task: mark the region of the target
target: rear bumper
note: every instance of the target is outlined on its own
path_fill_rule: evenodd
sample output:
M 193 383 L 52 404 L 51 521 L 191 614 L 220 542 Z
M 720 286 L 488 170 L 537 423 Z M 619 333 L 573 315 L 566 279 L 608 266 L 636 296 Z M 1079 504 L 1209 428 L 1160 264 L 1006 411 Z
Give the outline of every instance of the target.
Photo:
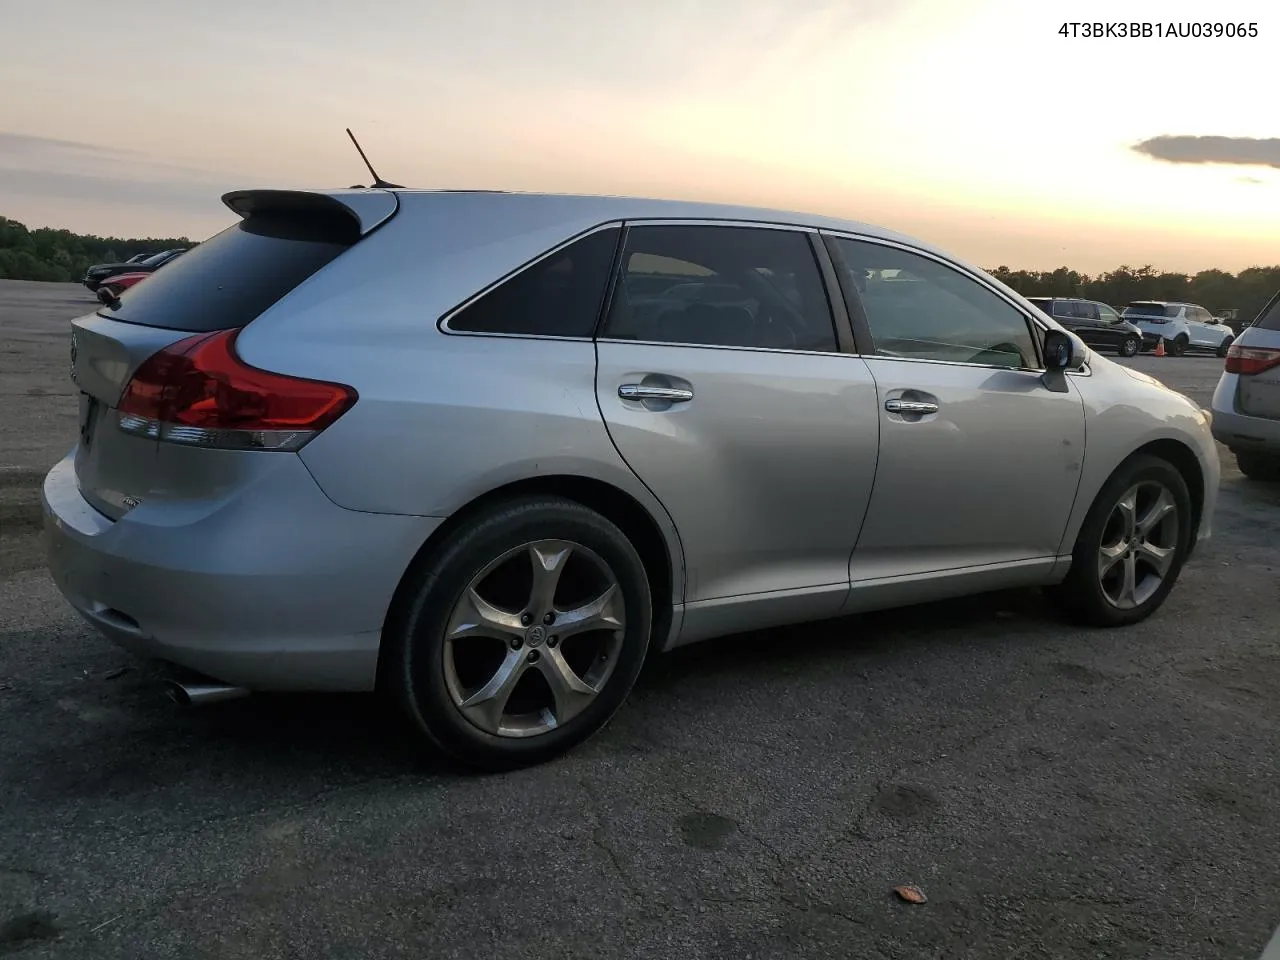
M 1238 374 L 1224 373 L 1217 386 L 1211 403 L 1212 419 L 1211 429 L 1215 439 L 1234 450 L 1274 454 L 1280 456 L 1280 420 L 1251 416 L 1238 412 L 1236 406 L 1239 378 Z
M 298 457 L 265 453 L 277 460 L 258 482 L 215 503 L 142 504 L 116 522 L 97 512 L 79 493 L 71 454 L 47 474 L 42 493 L 48 564 L 55 583 L 74 608 L 104 635 L 138 654 L 170 661 L 224 682 L 256 690 L 367 691 L 374 687 L 382 626 L 395 589 L 416 552 L 439 523 L 440 519 L 354 512 L 337 506 L 324 496 Z

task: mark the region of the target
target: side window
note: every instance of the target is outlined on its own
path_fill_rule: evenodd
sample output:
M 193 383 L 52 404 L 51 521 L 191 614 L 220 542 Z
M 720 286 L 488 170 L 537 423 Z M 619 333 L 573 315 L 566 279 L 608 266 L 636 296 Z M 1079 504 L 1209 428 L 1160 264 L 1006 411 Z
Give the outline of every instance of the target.
M 1120 315 L 1112 308 L 1103 304 L 1098 304 L 1097 307 L 1101 318 L 1104 322 L 1113 324 L 1120 322 Z
M 1097 307 L 1093 303 L 1086 301 L 1077 301 L 1077 305 L 1078 316 L 1087 319 L 1095 321 L 1099 319 L 1099 315 Z
M 1075 316 L 1074 311 L 1070 302 L 1061 300 L 1054 300 L 1052 314 L 1056 318 L 1070 318 Z
M 836 241 L 846 267 L 867 280 L 858 286 L 877 355 L 1006 366 L 1036 368 L 1040 365 L 1033 335 L 1022 312 L 970 277 L 927 257 L 875 243 L 841 238 Z
M 448 329 L 459 332 L 495 333 L 530 336 L 591 337 L 603 302 L 620 230 L 616 227 L 588 234 L 514 274 L 451 317 L 448 322 Z
M 1280 293 L 1265 306 L 1252 325 L 1264 330 L 1280 330 Z
M 833 320 L 824 285 L 807 234 L 770 228 L 715 226 L 676 226 L 654 225 L 629 228 L 620 271 L 603 336 L 614 339 L 735 347 L 832 351 L 837 349 Z

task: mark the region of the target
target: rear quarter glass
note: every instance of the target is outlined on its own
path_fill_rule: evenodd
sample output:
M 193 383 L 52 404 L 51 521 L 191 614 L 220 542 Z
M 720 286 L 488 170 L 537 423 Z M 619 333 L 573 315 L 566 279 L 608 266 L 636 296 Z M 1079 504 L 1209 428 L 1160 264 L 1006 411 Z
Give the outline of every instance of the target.
M 1278 293 L 1263 310 L 1253 325 L 1256 328 L 1274 331 L 1280 331 L 1280 293 Z
M 101 316 L 127 323 L 185 331 L 200 332 L 243 327 L 317 271 L 338 257 L 360 238 L 357 221 L 345 215 L 277 214 L 256 214 L 233 225 L 170 262 L 120 299 L 118 307 L 99 310 Z

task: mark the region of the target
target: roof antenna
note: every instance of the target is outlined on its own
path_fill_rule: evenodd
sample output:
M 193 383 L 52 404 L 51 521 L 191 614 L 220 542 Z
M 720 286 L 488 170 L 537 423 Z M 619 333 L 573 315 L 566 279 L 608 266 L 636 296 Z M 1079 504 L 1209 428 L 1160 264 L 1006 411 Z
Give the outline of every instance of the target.
M 406 189 L 401 185 L 388 182 L 381 179 L 371 164 L 350 128 L 346 128 L 346 132 L 359 153 L 361 158 L 371 174 L 373 179 L 372 188 Z

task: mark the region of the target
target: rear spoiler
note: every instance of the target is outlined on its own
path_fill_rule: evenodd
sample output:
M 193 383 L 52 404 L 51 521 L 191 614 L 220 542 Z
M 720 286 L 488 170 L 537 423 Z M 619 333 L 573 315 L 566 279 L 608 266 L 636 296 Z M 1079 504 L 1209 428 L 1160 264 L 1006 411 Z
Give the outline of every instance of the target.
M 389 220 L 398 210 L 399 200 L 395 192 L 379 189 L 354 189 L 327 191 L 306 191 L 266 189 L 232 191 L 222 196 L 222 202 L 242 219 L 257 214 L 295 213 L 299 214 L 344 215 L 353 219 L 362 236 Z

